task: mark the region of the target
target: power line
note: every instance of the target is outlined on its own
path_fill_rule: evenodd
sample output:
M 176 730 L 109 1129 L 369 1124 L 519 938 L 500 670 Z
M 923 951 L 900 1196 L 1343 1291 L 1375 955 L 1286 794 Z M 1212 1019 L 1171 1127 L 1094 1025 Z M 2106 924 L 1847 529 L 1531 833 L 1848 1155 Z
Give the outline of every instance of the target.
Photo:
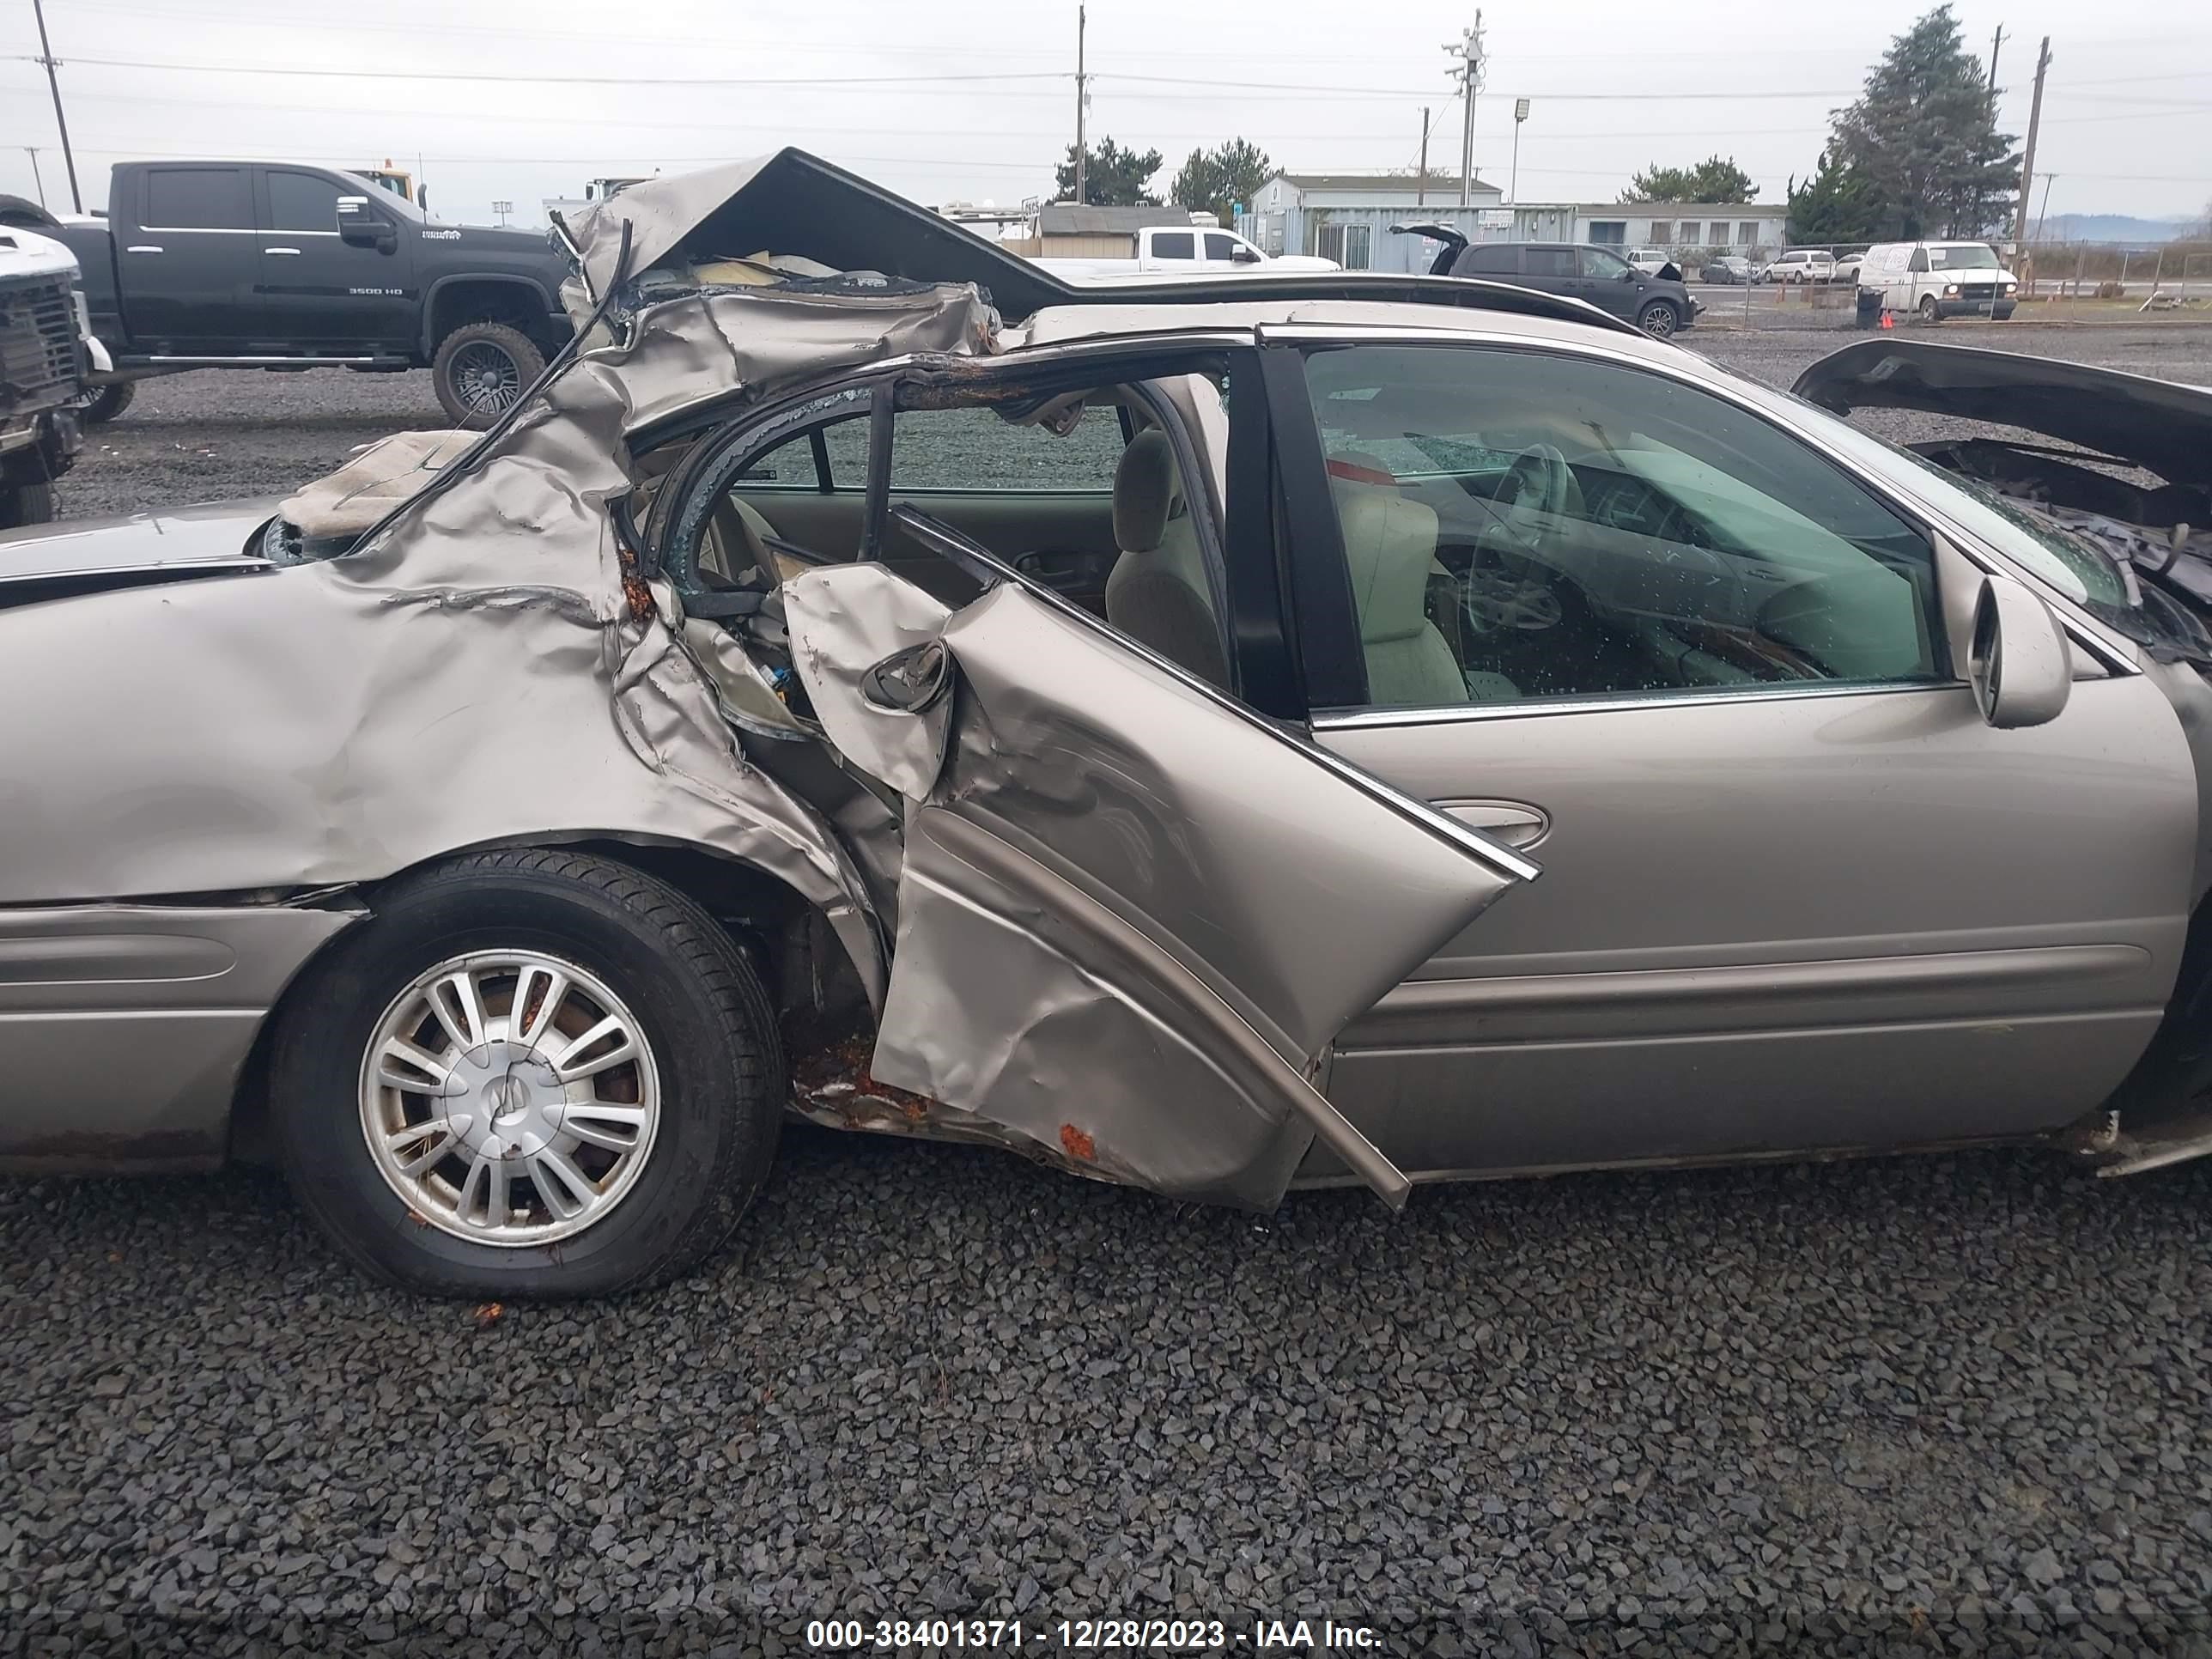
M 194 64 L 72 55 L 70 64 L 160 70 L 173 73 L 221 73 L 345 79 L 497 82 L 532 84 L 580 84 L 639 87 L 641 76 L 477 71 L 408 70 L 248 64 Z M 917 75 L 813 76 L 652 76 L 653 86 L 737 87 L 907 85 L 1049 81 L 1067 81 L 1069 75 L 1060 71 L 1036 71 Z M 36 57 L 15 53 L 11 61 L 38 62 Z

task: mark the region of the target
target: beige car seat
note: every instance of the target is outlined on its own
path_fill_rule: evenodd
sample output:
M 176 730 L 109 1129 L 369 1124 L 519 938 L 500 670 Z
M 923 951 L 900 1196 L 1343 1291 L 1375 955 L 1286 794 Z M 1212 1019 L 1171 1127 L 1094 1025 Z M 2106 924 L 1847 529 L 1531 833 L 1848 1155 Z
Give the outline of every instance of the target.
M 1438 520 L 1433 508 L 1382 489 L 1358 488 L 1336 491 L 1345 551 L 1368 673 L 1370 701 L 1376 705 L 1401 707 L 1464 703 L 1471 700 L 1467 681 L 1449 646 L 1426 612 L 1427 591 L 1437 545 Z
M 1194 524 L 1182 507 L 1171 447 L 1164 433 L 1152 428 L 1138 434 L 1126 447 L 1116 468 L 1113 492 L 1113 526 L 1119 554 L 1105 587 L 1107 617 L 1115 627 L 1152 650 L 1217 686 L 1227 688 L 1229 679 L 1222 635 Z

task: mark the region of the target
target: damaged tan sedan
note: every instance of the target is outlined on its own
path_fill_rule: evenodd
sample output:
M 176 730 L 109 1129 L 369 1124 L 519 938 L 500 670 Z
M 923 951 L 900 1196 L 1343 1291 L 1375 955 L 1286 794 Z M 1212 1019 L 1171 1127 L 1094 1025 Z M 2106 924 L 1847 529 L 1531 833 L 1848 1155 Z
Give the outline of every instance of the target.
M 2116 1090 L 2166 1104 L 2187 1094 L 2184 949 L 2198 895 L 2203 629 L 2113 604 L 1969 485 L 1571 302 L 1478 283 L 1347 275 L 1079 290 L 813 158 L 787 150 L 766 161 L 635 187 L 574 228 L 579 343 L 492 432 L 393 438 L 283 505 L 192 511 L 0 544 L 0 667 L 13 716 L 0 752 L 0 1155 L 12 1169 L 191 1167 L 272 1147 L 307 1210 L 352 1260 L 408 1285 L 476 1296 L 600 1294 L 680 1272 L 730 1234 L 769 1167 L 781 1118 L 1006 1146 L 1099 1178 L 1262 1209 L 1295 1184 L 1364 1183 L 1394 1206 L 1421 1179 L 2052 1136 L 2120 1160 L 2163 1157 L 2112 1118 Z

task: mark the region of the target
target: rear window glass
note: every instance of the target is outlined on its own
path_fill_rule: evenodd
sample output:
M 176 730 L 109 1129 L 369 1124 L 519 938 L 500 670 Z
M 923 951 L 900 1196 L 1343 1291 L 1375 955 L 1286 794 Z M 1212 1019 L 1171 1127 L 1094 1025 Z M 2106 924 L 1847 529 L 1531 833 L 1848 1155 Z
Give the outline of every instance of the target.
M 1504 275 L 1518 274 L 1520 268 L 1520 249 L 1516 246 L 1481 246 L 1467 248 L 1462 253 L 1455 267 L 1459 274 L 1487 274 Z
M 1152 250 L 1156 258 L 1189 259 L 1194 258 L 1194 238 L 1192 233 L 1170 233 L 1156 235 L 1152 242 Z
M 250 195 L 246 173 L 240 168 L 157 168 L 147 173 L 145 227 L 151 228 L 252 228 Z

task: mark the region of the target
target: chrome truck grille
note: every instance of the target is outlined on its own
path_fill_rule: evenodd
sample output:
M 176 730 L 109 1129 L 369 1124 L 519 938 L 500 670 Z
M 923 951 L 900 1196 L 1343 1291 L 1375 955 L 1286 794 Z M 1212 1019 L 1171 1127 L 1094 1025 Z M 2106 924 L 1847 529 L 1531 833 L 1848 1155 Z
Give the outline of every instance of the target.
M 73 394 L 81 372 L 81 353 L 71 287 L 67 278 L 45 278 L 15 283 L 0 283 L 0 410 L 12 410 L 58 404 Z

